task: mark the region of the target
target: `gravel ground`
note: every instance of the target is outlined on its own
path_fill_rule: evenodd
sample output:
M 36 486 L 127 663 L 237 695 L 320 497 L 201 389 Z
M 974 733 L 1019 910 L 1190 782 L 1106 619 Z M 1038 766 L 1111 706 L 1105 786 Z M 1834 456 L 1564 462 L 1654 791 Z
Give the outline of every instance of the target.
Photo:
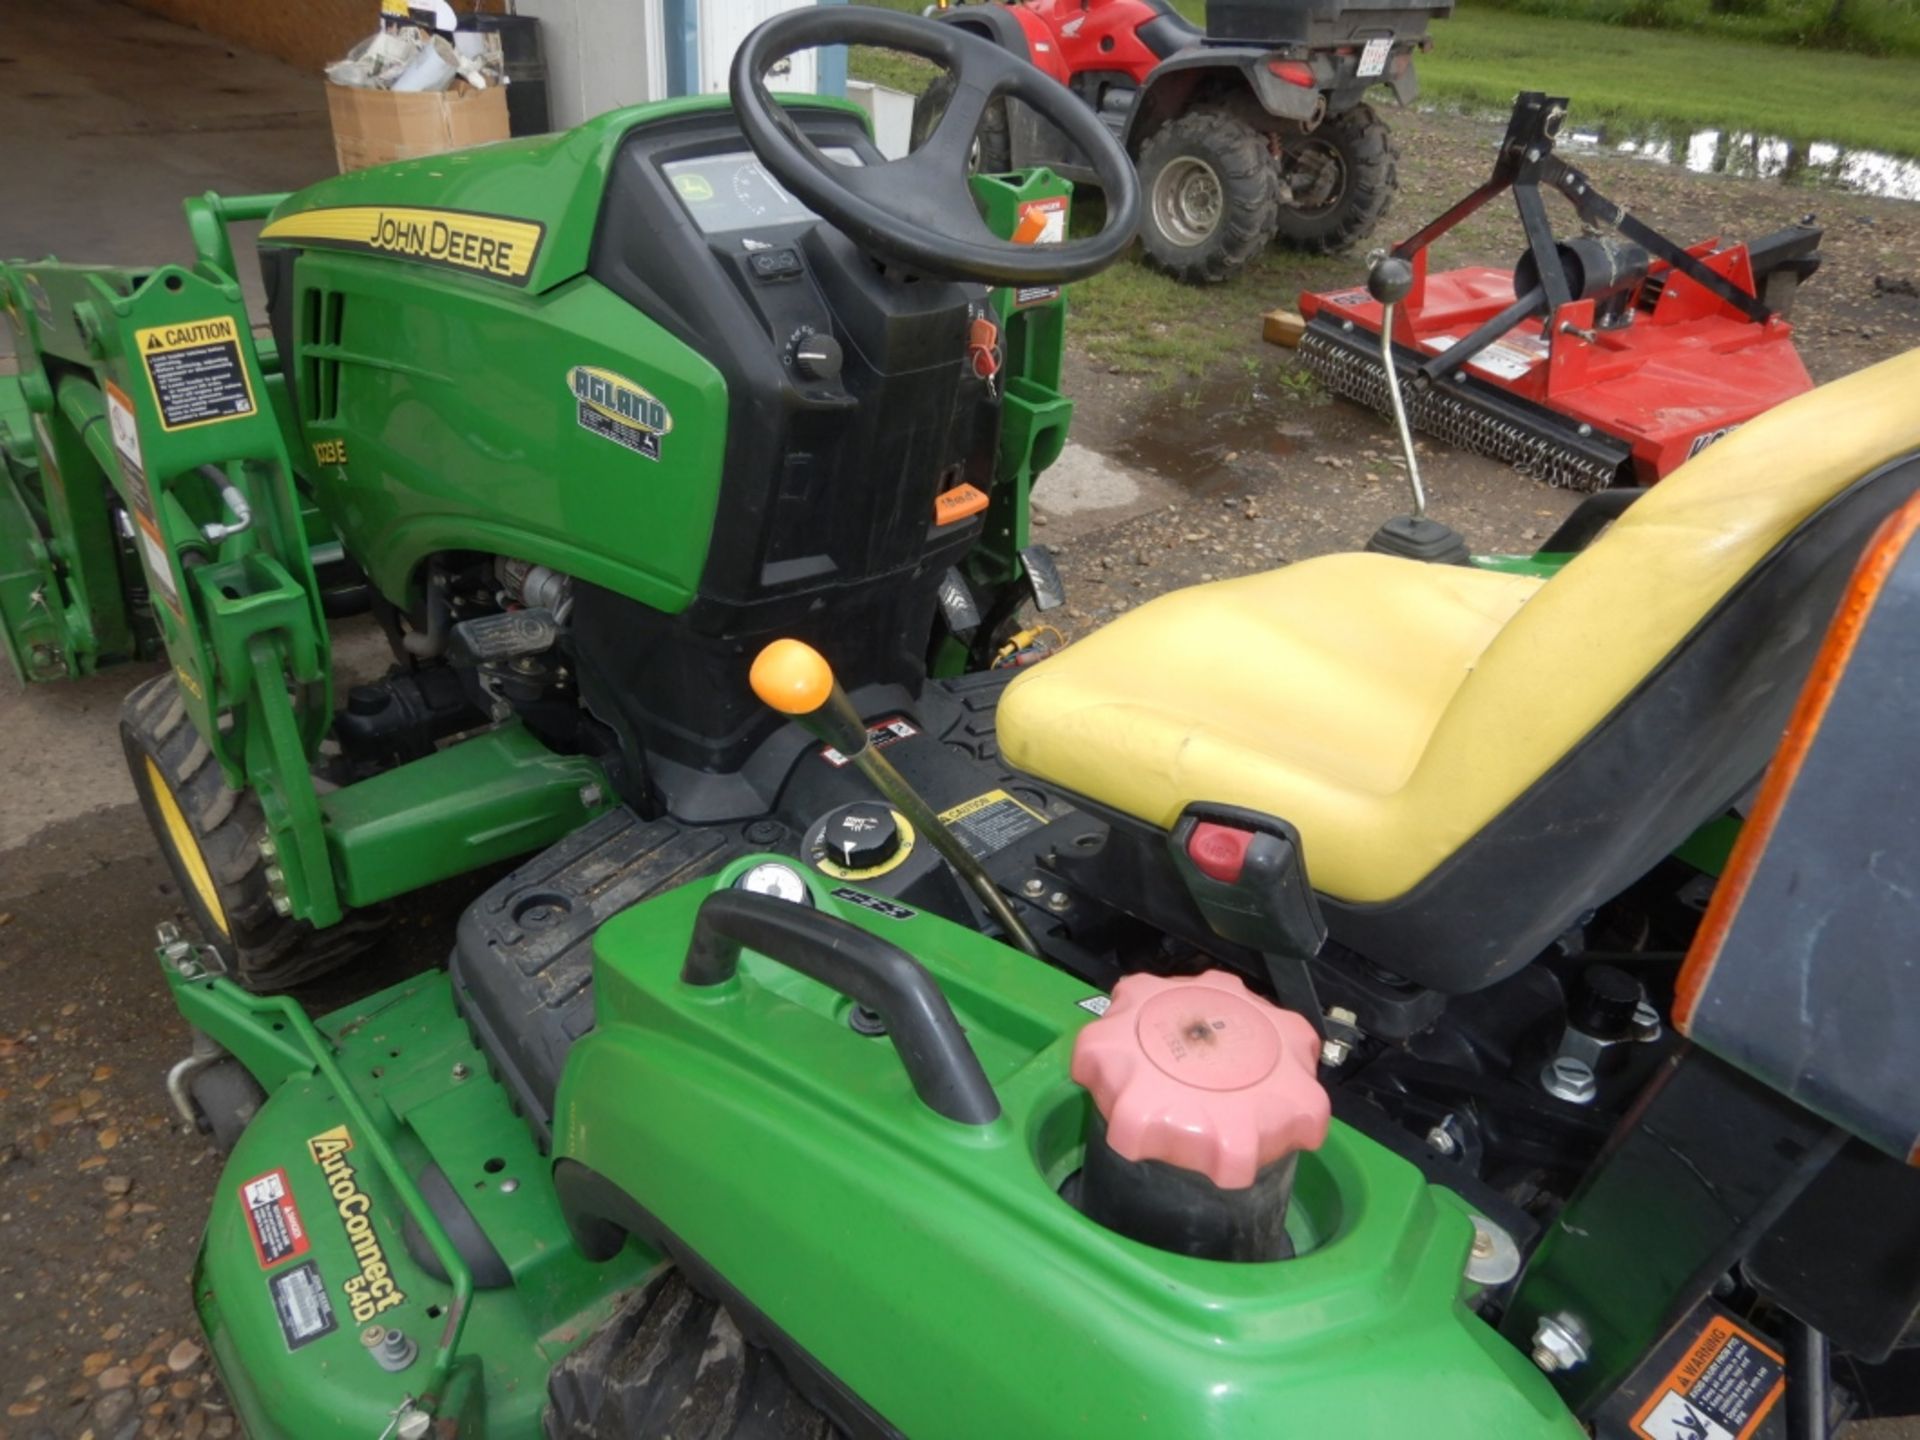
M 220 1166 L 168 1108 L 160 1080 L 187 1040 L 147 950 L 155 922 L 178 915 L 178 898 L 126 791 L 117 802 L 41 828 L 0 857 L 0 1305 L 0 1440 L 230 1435 L 235 1423 L 200 1351 L 186 1274 Z M 1355 545 L 1401 504 L 1400 473 L 1383 423 L 1300 387 L 1287 356 L 1259 342 L 1257 309 L 1287 301 L 1310 272 L 1285 260 L 1264 270 L 1266 292 L 1195 295 L 1218 313 L 1222 368 L 1207 378 L 1157 391 L 1104 356 L 1073 355 L 1069 386 L 1080 402 L 1075 438 L 1152 478 L 1161 502 L 1116 522 L 1097 512 L 1040 516 L 1039 537 L 1058 544 L 1072 595 L 1067 620 L 1082 630 L 1169 588 Z M 1627 160 L 1595 159 L 1597 179 L 1677 235 L 1758 234 L 1815 207 L 1829 226 L 1827 268 L 1801 297 L 1801 350 L 1816 378 L 1836 376 L 1920 342 L 1920 300 L 1900 289 L 1920 268 L 1920 207 L 1738 180 L 1694 177 Z M 1438 452 L 1427 460 L 1434 510 L 1482 549 L 1521 549 L 1544 536 L 1574 500 L 1474 458 Z M 1496 128 L 1457 118 L 1417 115 L 1400 122 L 1408 189 L 1395 225 L 1422 217 L 1483 176 Z M 321 1009 L 439 958 L 459 908 L 487 875 L 413 898 L 384 952 L 327 991 L 304 997 Z M 0 729 L 9 810 L 33 787 L 34 753 L 13 726 Z M 1513 238 L 1490 220 L 1449 259 L 1508 260 Z M 88 236 L 77 232 L 59 247 L 81 257 Z M 29 710 L 40 700 L 5 697 Z

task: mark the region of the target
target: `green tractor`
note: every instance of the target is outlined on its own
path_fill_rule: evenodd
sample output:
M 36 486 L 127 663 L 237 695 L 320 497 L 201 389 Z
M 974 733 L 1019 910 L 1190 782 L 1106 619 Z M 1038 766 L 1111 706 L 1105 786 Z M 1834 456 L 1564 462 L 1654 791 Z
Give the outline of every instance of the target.
M 1911 355 L 1781 406 L 1642 495 L 1592 496 L 1538 555 L 1471 559 L 1416 506 L 1375 547 L 1170 595 L 1049 656 L 1021 631 L 1059 584 L 1025 533 L 1027 486 L 1064 439 L 1058 286 L 1117 258 L 1139 208 L 1125 155 L 1067 90 L 954 28 L 853 6 L 791 12 L 751 34 L 735 62 L 732 104 L 673 102 L 605 116 L 572 133 L 362 172 L 269 200 L 189 202 L 200 263 L 144 273 L 16 264 L 2 278 L 28 367 L 0 397 L 6 463 L 0 604 L 17 666 L 45 679 L 164 649 L 172 672 L 128 701 L 128 755 L 201 932 L 162 931 L 158 960 L 196 1042 L 169 1087 L 229 1157 L 193 1270 L 199 1317 L 242 1422 L 254 1437 L 1437 1436 L 1824 1435 L 1838 1409 L 1827 1346 L 1875 1359 L 1911 1336 L 1920 1287 L 1902 1265 L 1861 1277 L 1860 1252 L 1912 1254 L 1913 1016 L 1819 943 L 1818 909 L 1740 918 L 1781 895 L 1768 856 L 1878 857 L 1848 892 L 1847 944 L 1892 954 L 1913 805 L 1847 825 L 1795 801 L 1836 715 L 1865 725 L 1897 676 L 1920 456 Z M 886 164 L 843 106 L 771 99 L 760 78 L 787 53 L 816 44 L 891 45 L 954 72 L 946 120 L 911 158 Z M 363 944 L 382 900 L 521 855 L 462 915 L 448 964 L 316 1019 L 274 988 Z M 1003 94 L 1045 113 L 1098 161 L 1110 209 L 1098 236 L 1033 247 L 1066 193 L 1048 174 L 968 178 L 974 127 Z M 331 705 L 324 619 L 365 605 L 394 641 L 396 673 Z M 249 336 L 224 226 L 260 217 L 273 343 Z M 1804 760 L 1776 767 L 1681 980 L 1729 826 L 1792 718 Z M 1876 1042 L 1848 1065 L 1811 1065 L 1811 1037 L 1854 1023 Z M 1816 651 L 1836 605 L 1865 637 Z

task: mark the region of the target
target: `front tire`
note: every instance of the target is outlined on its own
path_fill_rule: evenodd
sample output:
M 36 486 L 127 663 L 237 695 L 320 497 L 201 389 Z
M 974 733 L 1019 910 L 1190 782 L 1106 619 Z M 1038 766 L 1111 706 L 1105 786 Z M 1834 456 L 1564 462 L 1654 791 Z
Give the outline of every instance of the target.
M 1279 190 L 1265 138 L 1249 125 L 1221 111 L 1200 108 L 1177 117 L 1151 134 L 1140 152 L 1138 165 L 1145 201 L 1141 237 L 1149 263 L 1182 281 L 1195 284 L 1216 283 L 1230 278 L 1271 242 L 1278 214 Z
M 123 702 L 120 727 L 123 749 L 137 795 L 176 882 L 182 899 L 203 939 L 218 951 L 231 979 L 258 994 L 283 989 L 342 965 L 370 946 L 380 925 L 373 915 L 358 912 L 323 930 L 275 912 L 259 842 L 267 830 L 256 794 L 228 788 L 207 744 L 190 722 L 173 676 L 166 672 L 139 685 Z
M 1296 248 L 1319 254 L 1341 253 L 1370 235 L 1388 212 L 1397 189 L 1398 151 L 1387 125 L 1370 106 L 1362 104 L 1328 118 L 1312 132 L 1288 130 L 1282 134 L 1281 181 L 1294 197 L 1280 206 L 1276 237 Z
M 544 1429 L 547 1440 L 841 1440 L 842 1433 L 797 1390 L 773 1355 L 746 1339 L 725 1309 L 693 1291 L 676 1269 L 656 1274 L 593 1338 L 551 1370 Z

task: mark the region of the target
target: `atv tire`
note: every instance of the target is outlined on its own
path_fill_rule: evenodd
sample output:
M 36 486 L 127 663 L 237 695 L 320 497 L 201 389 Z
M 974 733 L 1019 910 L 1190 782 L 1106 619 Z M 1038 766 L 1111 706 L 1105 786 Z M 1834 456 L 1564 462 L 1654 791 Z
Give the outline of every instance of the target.
M 218 951 L 229 976 L 255 994 L 280 990 L 340 966 L 369 947 L 381 922 L 369 912 L 353 913 L 324 931 L 275 912 L 259 842 L 267 831 L 258 799 L 251 791 L 231 791 L 205 742 L 190 722 L 173 676 L 166 672 L 139 685 L 123 702 L 120 727 L 123 749 L 136 792 L 178 886 L 180 896 L 202 937 Z
M 1398 150 L 1387 124 L 1366 104 L 1328 117 L 1312 132 L 1289 130 L 1282 134 L 1281 178 L 1297 198 L 1280 204 L 1276 237 L 1297 249 L 1331 255 L 1346 250 L 1371 234 L 1388 211 L 1397 189 Z
M 1230 278 L 1271 243 L 1278 217 L 1280 193 L 1266 138 L 1251 126 L 1219 110 L 1197 109 L 1179 116 L 1153 132 L 1140 151 L 1138 165 L 1144 200 L 1141 237 L 1149 262 L 1187 284 L 1216 283 Z
M 1012 170 L 1011 140 L 1006 100 L 998 99 L 988 104 L 977 129 L 970 168 L 973 173 L 1002 174 Z M 954 89 L 952 73 L 942 71 L 915 100 L 910 129 L 910 148 L 917 150 L 930 135 L 948 106 Z
M 833 1440 L 844 1433 L 800 1394 L 772 1354 L 747 1341 L 724 1308 L 694 1292 L 676 1269 L 650 1279 L 589 1341 L 550 1372 L 544 1429 L 547 1440 Z

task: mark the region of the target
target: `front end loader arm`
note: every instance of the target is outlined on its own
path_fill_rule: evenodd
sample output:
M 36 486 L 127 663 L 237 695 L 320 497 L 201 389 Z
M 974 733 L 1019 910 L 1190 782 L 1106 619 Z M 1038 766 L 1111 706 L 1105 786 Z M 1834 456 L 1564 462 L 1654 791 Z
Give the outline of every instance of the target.
M 233 788 L 251 787 L 262 800 L 275 906 L 321 927 L 338 921 L 343 907 L 328 859 L 319 800 L 310 769 L 332 714 L 329 644 L 287 446 L 239 286 L 226 268 L 225 221 L 244 218 L 250 201 L 207 210 L 194 230 L 199 259 L 193 270 L 169 266 L 150 271 L 47 263 L 15 266 L 0 275 L 9 296 L 32 298 L 9 313 L 26 340 L 21 390 L 35 432 L 60 455 L 84 455 L 111 487 L 128 519 L 151 601 L 152 616 L 190 718 Z

